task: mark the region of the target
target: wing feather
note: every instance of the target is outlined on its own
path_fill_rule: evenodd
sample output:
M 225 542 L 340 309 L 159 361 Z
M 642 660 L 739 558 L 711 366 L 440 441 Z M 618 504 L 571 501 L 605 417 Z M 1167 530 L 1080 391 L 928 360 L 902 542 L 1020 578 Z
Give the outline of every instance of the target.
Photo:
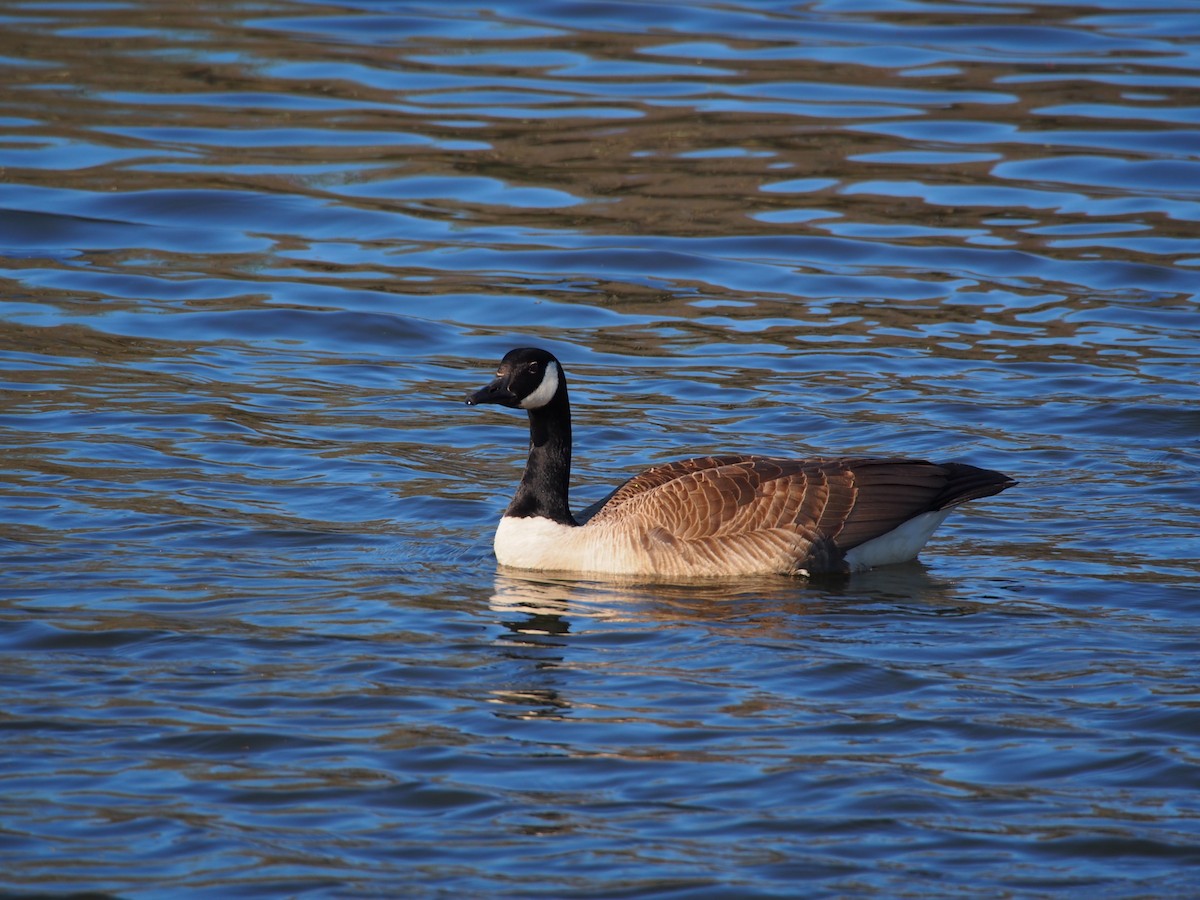
M 674 553 L 685 552 L 692 558 L 715 559 L 732 555 L 795 560 L 795 569 L 840 570 L 845 552 L 894 529 L 912 517 L 1001 491 L 1013 482 L 996 473 L 957 464 L 938 464 L 912 459 L 859 457 L 788 459 L 753 456 L 697 457 L 653 467 L 624 483 L 591 518 L 591 523 L 636 523 L 648 551 L 669 546 Z

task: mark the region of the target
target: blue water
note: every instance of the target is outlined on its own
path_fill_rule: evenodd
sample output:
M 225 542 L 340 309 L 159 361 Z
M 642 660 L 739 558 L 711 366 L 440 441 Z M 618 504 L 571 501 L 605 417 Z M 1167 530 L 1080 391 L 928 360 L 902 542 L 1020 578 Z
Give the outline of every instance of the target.
M 0 892 L 156 897 L 1003 897 L 1193 895 L 1200 855 L 1200 695 L 1196 680 L 1200 527 L 1200 14 L 1191 0 L 1048 3 L 195 3 L 12 2 L 0 12 L 0 471 Z M 511 346 L 544 345 L 564 360 L 576 408 L 576 507 L 653 462 L 717 451 L 898 454 L 967 461 L 1011 473 L 1021 485 L 955 513 L 916 563 L 825 584 L 776 579 L 669 587 L 497 572 L 489 539 L 520 473 L 526 438 L 520 415 L 461 404 Z

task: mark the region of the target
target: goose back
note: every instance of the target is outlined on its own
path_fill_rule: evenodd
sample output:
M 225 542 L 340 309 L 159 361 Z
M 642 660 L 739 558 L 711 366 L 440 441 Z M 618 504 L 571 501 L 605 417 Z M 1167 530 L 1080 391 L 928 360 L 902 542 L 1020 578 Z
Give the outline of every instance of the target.
M 583 528 L 625 533 L 641 546 L 647 559 L 661 558 L 666 550 L 690 561 L 688 567 L 739 574 L 765 571 L 814 574 L 847 571 L 857 567 L 847 553 L 896 530 L 907 521 L 1004 489 L 1012 480 L 995 472 L 961 464 L 938 464 L 912 459 L 854 457 L 789 459 L 755 456 L 708 456 L 657 465 L 624 483 L 595 513 Z M 916 551 L 902 542 L 895 552 L 916 556 Z M 929 516 L 930 532 L 945 516 Z M 871 561 L 871 566 L 900 560 Z

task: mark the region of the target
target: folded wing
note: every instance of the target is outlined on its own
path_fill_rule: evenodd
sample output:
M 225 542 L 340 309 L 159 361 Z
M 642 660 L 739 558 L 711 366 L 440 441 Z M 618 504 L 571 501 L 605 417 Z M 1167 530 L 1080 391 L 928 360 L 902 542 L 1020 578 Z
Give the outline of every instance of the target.
M 909 459 L 855 457 L 787 459 L 753 456 L 698 457 L 654 467 L 624 483 L 591 518 L 596 525 L 619 519 L 627 527 L 635 524 L 650 544 L 667 544 L 701 558 L 740 553 L 760 557 L 788 556 L 796 568 L 814 572 L 843 570 L 845 552 L 891 531 L 913 517 L 1001 491 L 1013 483 L 1005 475 L 966 465 Z

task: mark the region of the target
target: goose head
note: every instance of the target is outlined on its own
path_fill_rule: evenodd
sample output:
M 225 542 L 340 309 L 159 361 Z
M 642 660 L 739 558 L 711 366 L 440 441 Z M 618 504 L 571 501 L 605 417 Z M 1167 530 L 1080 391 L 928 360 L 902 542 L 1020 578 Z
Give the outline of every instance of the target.
M 561 392 L 565 392 L 565 382 L 558 360 L 547 351 L 537 348 L 519 348 L 506 353 L 498 368 L 495 379 L 488 385 L 468 396 L 467 405 L 492 403 L 515 409 L 535 410 L 547 406 Z

